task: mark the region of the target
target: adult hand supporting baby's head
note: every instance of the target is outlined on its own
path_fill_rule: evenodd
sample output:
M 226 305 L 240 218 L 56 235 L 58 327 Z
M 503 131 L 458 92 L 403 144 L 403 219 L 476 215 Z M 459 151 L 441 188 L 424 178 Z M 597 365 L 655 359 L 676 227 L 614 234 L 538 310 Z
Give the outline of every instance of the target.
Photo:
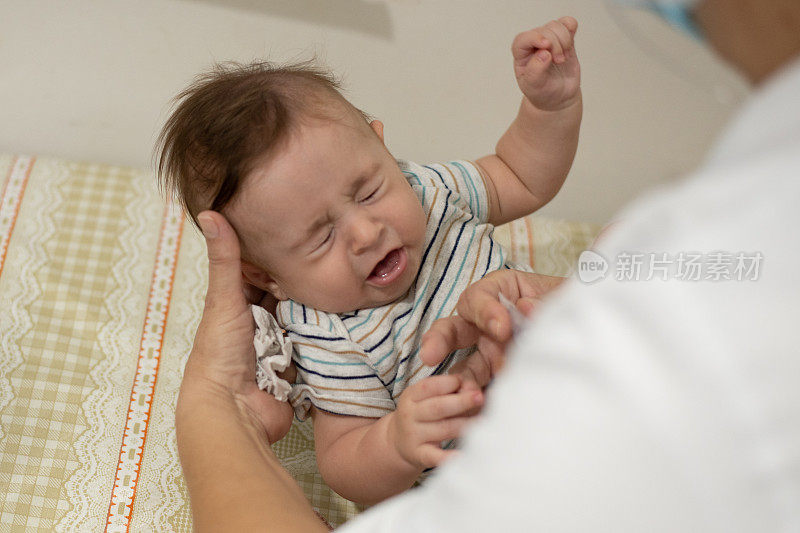
M 207 387 L 211 394 L 229 395 L 255 419 L 263 428 L 269 441 L 274 442 L 283 437 L 291 426 L 293 411 L 288 403 L 278 401 L 272 396 L 259 389 L 255 382 L 254 322 L 245 293 L 241 272 L 240 247 L 234 230 L 221 214 L 211 211 L 204 211 L 197 216 L 206 241 L 209 263 L 209 278 L 203 315 L 197 330 L 193 347 L 187 363 L 182 386 L 182 397 L 186 388 L 196 392 Z

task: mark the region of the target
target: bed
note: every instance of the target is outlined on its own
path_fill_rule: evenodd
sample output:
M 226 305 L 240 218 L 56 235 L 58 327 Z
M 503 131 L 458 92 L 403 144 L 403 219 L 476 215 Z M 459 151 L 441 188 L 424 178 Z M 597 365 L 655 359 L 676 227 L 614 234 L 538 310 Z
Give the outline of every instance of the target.
M 201 313 L 207 277 L 205 251 L 201 237 L 174 206 L 163 204 L 149 172 L 100 164 L 18 155 L 0 155 L 0 394 L 0 531 L 30 530 L 85 531 L 191 531 L 191 514 L 176 450 L 173 413 L 183 369 Z M 532 216 L 498 228 L 495 233 L 514 261 L 529 263 L 540 273 L 568 276 L 579 253 L 590 244 L 600 227 Z M 339 525 L 361 510 L 328 489 L 315 468 L 311 424 L 296 422 L 286 438 L 273 446 L 283 463 L 301 485 L 313 506 L 331 525 Z

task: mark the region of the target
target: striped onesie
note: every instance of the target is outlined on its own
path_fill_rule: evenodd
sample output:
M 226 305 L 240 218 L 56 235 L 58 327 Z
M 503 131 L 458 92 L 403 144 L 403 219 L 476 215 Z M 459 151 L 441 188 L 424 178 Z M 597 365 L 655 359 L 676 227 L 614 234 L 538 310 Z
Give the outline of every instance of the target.
M 490 272 L 507 266 L 502 248 L 492 240 L 493 226 L 488 223 L 489 209 L 488 196 L 482 171 L 473 162 L 461 161 L 423 166 L 410 162 L 398 161 L 400 168 L 422 204 L 427 217 L 424 253 L 416 280 L 404 297 L 388 305 L 338 314 L 323 312 L 289 300 L 280 302 L 276 311 L 276 319 L 292 341 L 298 377 L 289 397 L 299 419 L 305 419 L 312 404 L 319 409 L 335 414 L 379 418 L 395 410 L 398 397 L 405 388 L 428 376 L 441 373 L 471 353 L 471 349 L 454 351 L 438 368 L 427 367 L 417 358 L 421 337 L 437 319 L 454 314 L 459 295 L 471 284 Z

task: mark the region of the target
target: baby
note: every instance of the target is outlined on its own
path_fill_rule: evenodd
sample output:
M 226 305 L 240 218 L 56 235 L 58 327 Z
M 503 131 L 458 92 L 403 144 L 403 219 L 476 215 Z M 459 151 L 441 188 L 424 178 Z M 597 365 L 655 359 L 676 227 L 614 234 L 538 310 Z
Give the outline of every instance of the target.
M 572 44 L 578 22 L 568 16 L 516 36 L 512 48 L 516 78 L 524 96 L 516 119 L 497 144 L 496 153 L 476 160 L 423 166 L 394 158 L 384 144 L 383 124 L 369 119 L 342 97 L 331 77 L 306 65 L 279 67 L 261 63 L 216 68 L 179 95 L 180 103 L 165 125 L 160 138 L 159 177 L 166 188 L 178 196 L 191 219 L 208 208 L 225 214 L 241 241 L 243 275 L 247 282 L 277 298 L 276 318 L 293 343 L 297 380 L 289 397 L 299 418 L 313 417 L 318 467 L 328 485 L 346 498 L 371 504 L 409 488 L 424 470 L 441 462 L 449 454 L 439 443 L 458 437 L 470 413 L 484 401 L 481 390 L 446 372 L 464 361 L 470 351 L 455 352 L 438 368 L 424 366 L 418 356 L 421 336 L 437 318 L 453 315 L 460 292 L 489 272 L 510 266 L 492 237 L 493 227 L 531 213 L 546 204 L 560 190 L 574 158 L 582 112 L 579 64 Z

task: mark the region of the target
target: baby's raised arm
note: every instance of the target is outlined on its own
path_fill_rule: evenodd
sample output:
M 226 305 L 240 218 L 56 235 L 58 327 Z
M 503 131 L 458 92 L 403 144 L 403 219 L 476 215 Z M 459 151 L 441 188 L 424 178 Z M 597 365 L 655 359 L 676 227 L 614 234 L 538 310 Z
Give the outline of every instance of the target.
M 519 34 L 513 41 L 512 51 L 517 82 L 524 96 L 517 117 L 498 142 L 495 154 L 481 158 L 477 162 L 488 174 L 487 186 L 491 209 L 489 222 L 498 225 L 532 213 L 550 201 L 561 187 L 570 169 L 576 152 L 582 113 L 582 100 L 580 86 L 580 68 L 574 46 L 574 36 L 577 30 L 577 21 L 571 17 L 562 17 L 543 26 Z

